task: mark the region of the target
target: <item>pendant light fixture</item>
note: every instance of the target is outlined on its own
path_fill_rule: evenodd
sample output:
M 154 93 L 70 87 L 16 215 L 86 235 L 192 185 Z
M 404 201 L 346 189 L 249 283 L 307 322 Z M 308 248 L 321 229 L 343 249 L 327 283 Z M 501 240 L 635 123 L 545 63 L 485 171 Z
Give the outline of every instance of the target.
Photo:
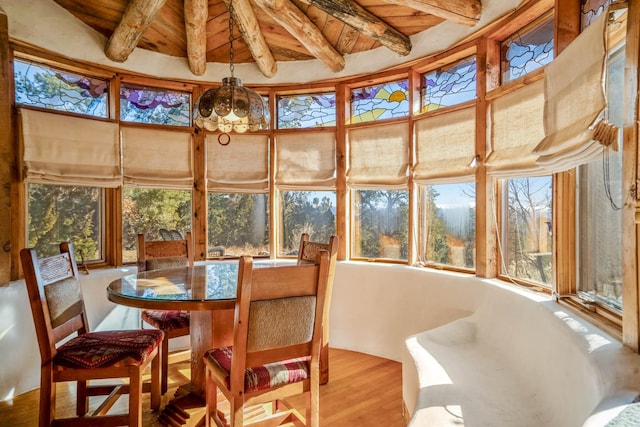
M 233 37 L 234 16 L 233 1 L 229 1 L 229 8 L 230 77 L 223 78 L 221 87 L 209 89 L 202 94 L 194 105 L 194 124 L 198 127 L 213 131 L 218 130 L 227 136 L 225 144 L 219 139 L 220 144 L 226 145 L 230 140 L 228 133 L 232 131 L 243 133 L 248 130 L 255 131 L 262 129 L 267 129 L 269 122 L 269 108 L 261 96 L 249 88 L 243 87 L 240 79 L 234 77 L 234 60 Z

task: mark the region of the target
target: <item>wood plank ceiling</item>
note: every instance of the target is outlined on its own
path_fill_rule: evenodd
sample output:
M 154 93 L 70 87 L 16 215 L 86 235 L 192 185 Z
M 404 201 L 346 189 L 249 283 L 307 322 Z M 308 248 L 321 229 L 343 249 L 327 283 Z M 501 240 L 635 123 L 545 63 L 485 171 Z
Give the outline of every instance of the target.
M 272 77 L 277 73 L 277 61 L 291 61 L 317 58 L 332 71 L 339 72 L 344 68 L 344 55 L 365 51 L 383 46 L 402 56 L 409 54 L 412 48 L 410 37 L 446 20 L 473 27 L 479 20 L 482 9 L 481 0 L 233 0 L 234 24 L 234 63 L 255 62 L 265 77 Z M 198 77 L 205 73 L 207 62 L 228 63 L 230 54 L 229 31 L 229 0 L 102 0 L 96 3 L 84 0 L 54 0 L 60 5 L 82 21 L 106 37 L 105 55 L 115 62 L 125 62 L 136 47 L 168 55 L 187 58 L 191 72 Z

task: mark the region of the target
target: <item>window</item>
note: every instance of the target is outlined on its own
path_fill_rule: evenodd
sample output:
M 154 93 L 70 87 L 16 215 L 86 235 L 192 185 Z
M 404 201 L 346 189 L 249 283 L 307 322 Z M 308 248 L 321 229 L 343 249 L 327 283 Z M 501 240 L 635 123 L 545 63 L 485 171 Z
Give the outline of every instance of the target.
M 109 85 L 108 81 L 87 76 L 54 69 L 50 67 L 16 59 L 14 63 L 15 95 L 16 103 L 21 104 L 103 118 L 108 117 L 108 101 Z
M 71 241 L 74 245 L 77 262 L 103 260 L 103 209 L 104 191 L 99 187 L 88 185 L 58 185 L 29 182 L 26 187 L 27 213 L 26 237 L 28 246 L 36 249 L 39 255 L 47 256 L 59 253 L 58 244 L 62 241 Z M 15 91 L 15 102 L 19 104 L 101 118 L 108 117 L 108 81 L 65 71 L 15 58 L 14 63 Z M 57 159 L 42 156 L 43 151 L 35 144 L 24 142 L 29 148 L 29 155 L 23 154 L 21 161 L 27 172 L 29 180 L 43 171 L 40 166 L 45 164 L 65 176 L 69 173 L 69 169 L 56 163 Z M 37 121 L 43 114 L 50 118 L 53 114 L 31 111 L 23 112 L 23 116 L 39 114 Z M 100 123 L 105 123 L 66 116 L 64 120 Z M 56 175 L 57 182 L 65 181 Z M 31 166 L 34 170 L 32 175 Z
M 144 233 L 148 240 L 163 240 L 159 229 L 176 230 L 184 236 L 186 231 L 191 231 L 192 210 L 191 205 L 191 191 L 186 190 L 153 189 L 135 188 L 123 188 L 122 213 L 122 226 L 123 234 L 122 238 L 123 262 L 135 262 L 137 258 L 137 234 Z
M 278 108 L 277 123 L 277 129 L 325 127 L 336 125 L 336 100 L 335 93 L 318 93 L 316 94 L 294 95 L 279 95 L 277 103 Z
M 359 88 L 351 90 L 351 119 L 350 123 L 356 123 L 396 118 L 407 117 L 409 113 L 408 79 Z
M 261 256 L 269 256 L 269 199 L 268 194 L 222 193 L 209 193 L 208 198 L 208 257 L 214 257 L 231 256 L 238 257 L 242 255 Z
M 622 152 L 609 150 L 604 157 L 581 166 L 578 170 L 578 189 L 577 193 L 578 205 L 578 293 L 587 300 L 602 303 L 611 308 L 622 311 Z M 621 128 L 623 124 L 624 76 L 625 57 L 624 46 L 620 46 L 611 54 L 608 65 L 608 121 Z
M 609 6 L 612 2 L 612 0 L 592 0 L 581 2 L 581 28 L 583 29 L 587 27 L 591 22 L 594 19 L 598 16 L 603 12 L 605 7 Z
M 281 225 L 278 246 L 278 256 L 296 256 L 302 232 L 307 233 L 312 241 L 321 241 L 328 242 L 331 235 L 336 234 L 335 206 L 336 202 L 336 194 L 332 191 L 280 191 Z
M 63 241 L 69 241 L 73 243 L 77 261 L 94 261 L 103 259 L 103 233 L 101 228 L 103 213 L 103 190 L 97 187 L 27 184 L 27 243 L 29 247 L 35 248 L 39 256 L 48 256 L 59 253 L 58 244 Z
M 476 98 L 476 57 L 474 55 L 443 67 L 441 67 L 423 74 L 421 80 L 421 113 L 459 104 Z
M 191 94 L 186 92 L 173 91 L 171 90 L 136 86 L 123 83 L 120 89 L 120 120 L 125 121 L 152 124 L 158 124 L 176 126 L 191 126 L 191 121 L 190 113 L 191 111 Z
M 471 269 L 475 268 L 475 183 L 470 183 L 454 184 L 426 185 L 420 187 L 420 262 L 426 264 L 440 264 L 454 267 Z
M 526 27 L 503 42 L 501 48 L 502 78 L 502 84 L 523 76 L 528 73 L 541 67 L 553 60 L 554 32 L 553 16 L 549 16 Z
M 404 190 L 352 190 L 353 199 L 352 238 L 352 258 L 380 258 L 396 260 L 408 260 L 408 191 Z
M 552 176 L 526 178 L 512 178 L 503 180 L 503 208 L 501 245 L 502 265 L 502 274 L 518 279 L 550 287 L 553 279 L 552 264 Z

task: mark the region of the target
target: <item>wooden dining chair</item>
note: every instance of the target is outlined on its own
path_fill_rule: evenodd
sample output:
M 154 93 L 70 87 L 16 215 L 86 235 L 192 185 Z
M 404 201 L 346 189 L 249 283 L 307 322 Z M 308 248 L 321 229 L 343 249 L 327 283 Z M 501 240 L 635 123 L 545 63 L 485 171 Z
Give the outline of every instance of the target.
M 163 332 L 156 330 L 125 330 L 98 332 L 90 332 L 85 311 L 72 244 L 64 241 L 60 246 L 60 254 L 39 258 L 33 248 L 22 248 L 20 255 L 41 356 L 41 371 L 39 413 L 39 426 L 63 425 L 78 426 L 142 425 L 142 409 L 143 373 L 151 364 L 151 409 L 158 410 L 161 402 L 160 386 L 161 370 L 160 360 Z M 57 382 L 75 381 L 77 385 L 76 418 L 55 419 Z M 110 409 L 121 394 L 129 394 L 128 414 L 107 414 Z M 91 415 L 87 416 L 89 396 L 108 395 Z M 94 384 L 88 385 L 89 380 L 120 378 L 129 380 L 115 385 Z M 61 342 L 74 333 L 78 334 L 61 344 Z
M 186 232 L 183 240 L 169 240 L 147 241 L 144 234 L 138 234 L 137 239 L 138 272 L 168 268 L 193 267 L 194 261 L 191 232 Z M 141 319 L 153 327 L 163 331 L 165 335 L 162 344 L 162 395 L 168 391 L 168 349 L 169 339 L 189 335 L 190 331 L 190 311 L 178 310 L 162 310 L 142 309 L 141 314 Z
M 338 245 L 338 237 L 334 235 L 330 237 L 329 241 L 325 243 L 323 242 L 318 242 L 310 241 L 308 233 L 302 233 L 298 250 L 297 259 L 298 264 L 312 263 L 317 263 L 317 256 L 320 250 L 326 250 L 331 254 L 337 255 Z
M 234 325 L 233 346 L 216 348 L 205 352 L 206 374 L 206 425 L 241 427 L 252 423 L 244 424 L 244 408 L 258 404 L 272 403 L 273 414 L 268 415 L 271 425 L 280 425 L 286 423 L 319 427 L 319 362 L 323 321 L 327 316 L 328 298 L 333 281 L 332 264 L 336 261 L 324 250 L 319 253 L 318 264 L 254 268 L 252 257 L 244 256 L 240 258 Z M 306 410 L 304 417 L 286 403 L 286 398 L 304 393 Z M 218 411 L 217 398 L 218 389 L 230 403 L 229 423 L 225 424 L 225 417 Z
M 327 250 L 332 258 L 336 258 L 338 249 L 338 237 L 335 235 L 330 236 L 329 241 L 325 242 L 310 241 L 308 233 L 302 233 L 298 250 L 297 265 L 318 263 L 318 254 L 320 250 Z M 321 353 L 320 376 L 320 384 L 324 384 L 328 383 L 329 377 L 329 325 L 328 320 L 323 323 L 323 341 Z M 332 300 L 330 294 L 328 300 Z

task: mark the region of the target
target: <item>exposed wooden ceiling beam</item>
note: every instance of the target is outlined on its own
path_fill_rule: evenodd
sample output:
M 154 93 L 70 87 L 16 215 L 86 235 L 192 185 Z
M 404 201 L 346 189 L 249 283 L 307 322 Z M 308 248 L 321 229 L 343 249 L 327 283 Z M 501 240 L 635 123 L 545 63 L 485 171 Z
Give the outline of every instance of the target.
M 208 17 L 208 0 L 184 0 L 184 10 L 185 30 L 187 46 L 187 57 L 190 70 L 194 75 L 201 76 L 205 74 L 206 70 L 206 24 Z
M 386 0 L 387 2 L 408 7 L 431 14 L 456 23 L 472 26 L 478 23 L 482 9 L 482 5 L 480 0 Z
M 265 77 L 270 78 L 276 74 L 277 70 L 276 62 L 267 44 L 249 0 L 233 0 L 233 8 L 234 18 L 237 19 L 238 28 L 247 46 L 259 69 Z M 229 6 L 230 0 L 224 0 L 225 4 Z
M 165 2 L 167 0 L 130 0 L 120 21 L 105 46 L 105 53 L 108 58 L 117 62 L 124 62 L 134 50 L 143 34 Z
M 351 0 L 300 0 L 303 2 L 317 7 L 332 16 L 380 43 L 395 52 L 403 56 L 408 55 L 411 50 L 411 42 L 408 36 L 401 33 L 364 9 L 363 7 Z
M 339 72 L 344 68 L 345 62 L 344 57 L 338 52 L 333 47 L 326 39 L 322 33 L 308 17 L 296 6 L 288 0 L 255 0 L 255 2 L 277 22 L 291 34 L 314 56 L 321 61 L 334 72 Z

